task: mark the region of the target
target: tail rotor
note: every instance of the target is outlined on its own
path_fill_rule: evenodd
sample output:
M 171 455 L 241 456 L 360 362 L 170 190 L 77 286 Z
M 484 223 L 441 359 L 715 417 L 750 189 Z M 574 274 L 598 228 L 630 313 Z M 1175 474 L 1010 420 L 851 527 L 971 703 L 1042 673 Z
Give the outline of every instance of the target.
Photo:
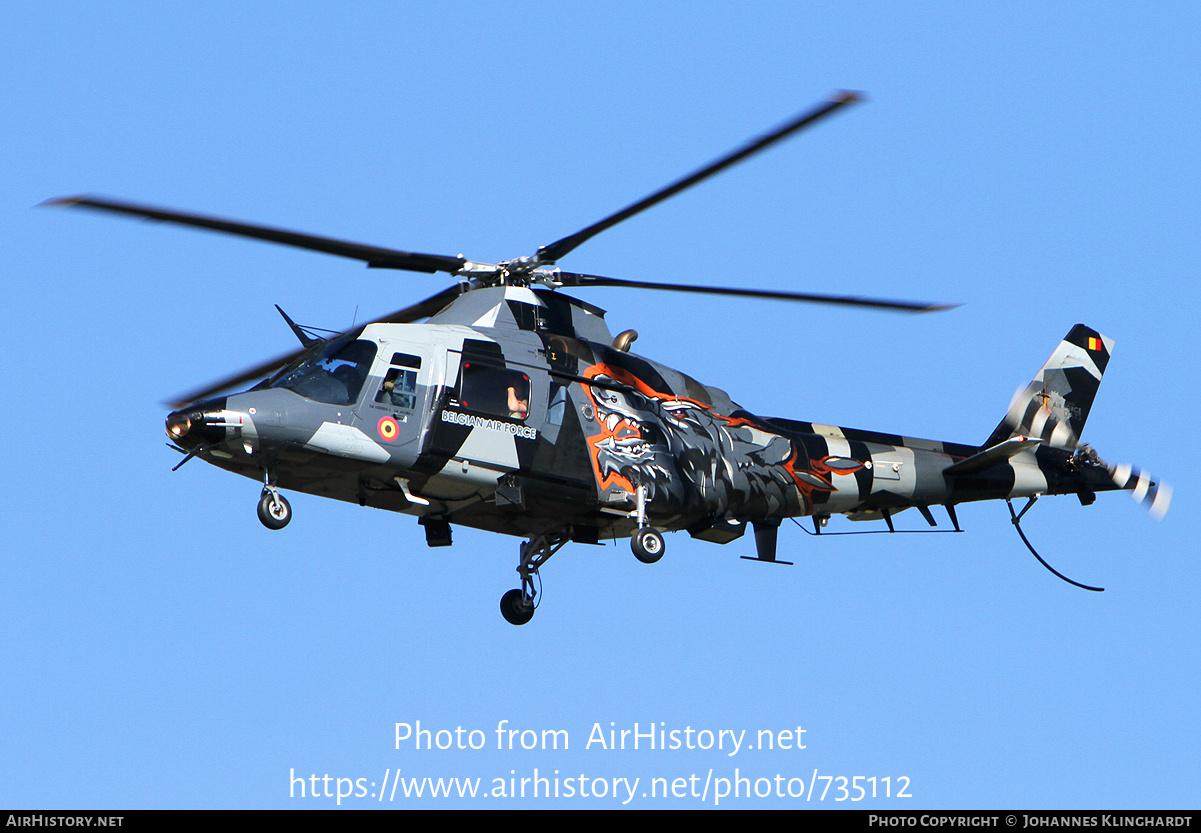
M 1172 495 L 1172 487 L 1165 482 L 1152 480 L 1150 476 L 1136 467 L 1125 464 L 1110 467 L 1110 474 L 1115 484 L 1119 489 L 1132 491 L 1132 499 L 1141 504 L 1155 520 L 1162 520 L 1170 507 Z

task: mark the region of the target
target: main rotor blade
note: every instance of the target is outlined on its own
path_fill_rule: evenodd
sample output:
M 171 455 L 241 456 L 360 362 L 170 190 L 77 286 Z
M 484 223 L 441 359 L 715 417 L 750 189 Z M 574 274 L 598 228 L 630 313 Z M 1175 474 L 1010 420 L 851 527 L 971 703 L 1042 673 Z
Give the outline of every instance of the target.
M 854 92 L 844 91 L 828 102 L 819 106 L 815 109 L 797 117 L 771 132 L 751 141 L 743 147 L 720 158 L 691 174 L 655 192 L 641 200 L 571 235 L 539 249 L 537 255 L 540 261 L 548 264 L 556 262 L 571 251 L 597 234 L 641 212 L 710 177 L 810 125 L 833 112 L 860 99 L 860 95 Z
M 265 378 L 280 368 L 291 363 L 306 353 L 311 348 L 300 348 L 289 353 L 261 363 L 238 373 L 179 396 L 165 403 L 173 409 L 180 409 L 191 403 L 208 398 L 224 390 Z
M 77 196 L 48 200 L 41 205 L 79 207 L 125 214 L 156 221 L 175 223 L 341 256 L 367 262 L 369 267 L 399 269 L 429 273 L 441 271 L 453 274 L 465 265 L 466 260 L 461 257 L 416 253 L 374 246 L 280 229 L 272 227 L 89 196 Z
M 305 347 L 261 363 L 231 376 L 216 381 L 166 403 L 170 408 L 179 409 L 196 401 L 208 398 L 222 391 L 267 377 L 279 369 L 297 360 L 312 348 Z M 443 309 L 461 293 L 461 286 L 456 284 L 415 304 L 360 326 L 377 323 L 408 323 L 432 316 Z M 347 330 L 322 340 L 321 344 L 352 331 Z
M 463 292 L 463 285 L 455 284 L 442 291 L 415 304 L 395 312 L 387 316 L 373 320 L 369 323 L 410 323 L 425 318 L 431 317 L 441 311 Z
M 847 296 L 766 290 L 636 281 L 570 272 L 559 272 L 556 276 L 563 286 L 613 286 L 744 297 L 762 298 L 828 304 L 875 308 L 906 312 L 924 312 L 941 311 L 956 308 L 958 304 L 940 304 Z

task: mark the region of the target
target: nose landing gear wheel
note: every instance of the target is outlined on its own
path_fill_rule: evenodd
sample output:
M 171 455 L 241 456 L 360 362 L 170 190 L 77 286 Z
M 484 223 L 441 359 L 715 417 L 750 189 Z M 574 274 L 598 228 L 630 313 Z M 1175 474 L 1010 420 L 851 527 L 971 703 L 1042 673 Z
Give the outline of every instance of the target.
M 534 606 L 524 599 L 521 589 L 512 589 L 504 594 L 500 602 L 500 610 L 506 621 L 514 625 L 522 625 L 530 621 L 534 613 Z
M 631 548 L 635 556 L 640 562 L 648 564 L 657 562 L 665 552 L 665 545 L 662 535 L 651 527 L 644 527 L 636 532 L 631 539 Z
M 281 529 L 289 523 L 292 516 L 292 510 L 286 499 L 277 492 L 264 491 L 258 505 L 258 516 L 263 525 L 269 529 L 276 530 Z

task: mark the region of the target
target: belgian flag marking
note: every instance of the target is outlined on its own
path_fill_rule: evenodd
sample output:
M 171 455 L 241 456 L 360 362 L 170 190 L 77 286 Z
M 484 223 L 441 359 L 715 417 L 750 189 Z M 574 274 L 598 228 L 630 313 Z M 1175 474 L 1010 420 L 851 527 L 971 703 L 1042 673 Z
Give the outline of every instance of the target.
M 1102 348 L 1102 344 L 1101 339 L 1094 337 L 1088 337 L 1088 349 L 1091 351 L 1100 351 Z
M 380 418 L 377 428 L 379 434 L 384 441 L 392 441 L 398 436 L 399 428 L 397 421 L 391 416 Z

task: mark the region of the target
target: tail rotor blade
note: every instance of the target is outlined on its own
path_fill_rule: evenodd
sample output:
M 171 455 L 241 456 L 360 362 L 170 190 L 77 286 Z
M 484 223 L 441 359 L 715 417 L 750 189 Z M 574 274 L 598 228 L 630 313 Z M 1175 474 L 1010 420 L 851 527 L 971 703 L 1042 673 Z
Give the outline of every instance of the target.
M 1111 477 L 1118 488 L 1131 491 L 1133 499 L 1140 504 L 1157 520 L 1162 520 L 1166 515 L 1170 507 L 1173 491 L 1170 485 L 1161 481 L 1153 481 L 1147 473 L 1131 465 L 1123 464 L 1115 466 L 1111 469 Z

